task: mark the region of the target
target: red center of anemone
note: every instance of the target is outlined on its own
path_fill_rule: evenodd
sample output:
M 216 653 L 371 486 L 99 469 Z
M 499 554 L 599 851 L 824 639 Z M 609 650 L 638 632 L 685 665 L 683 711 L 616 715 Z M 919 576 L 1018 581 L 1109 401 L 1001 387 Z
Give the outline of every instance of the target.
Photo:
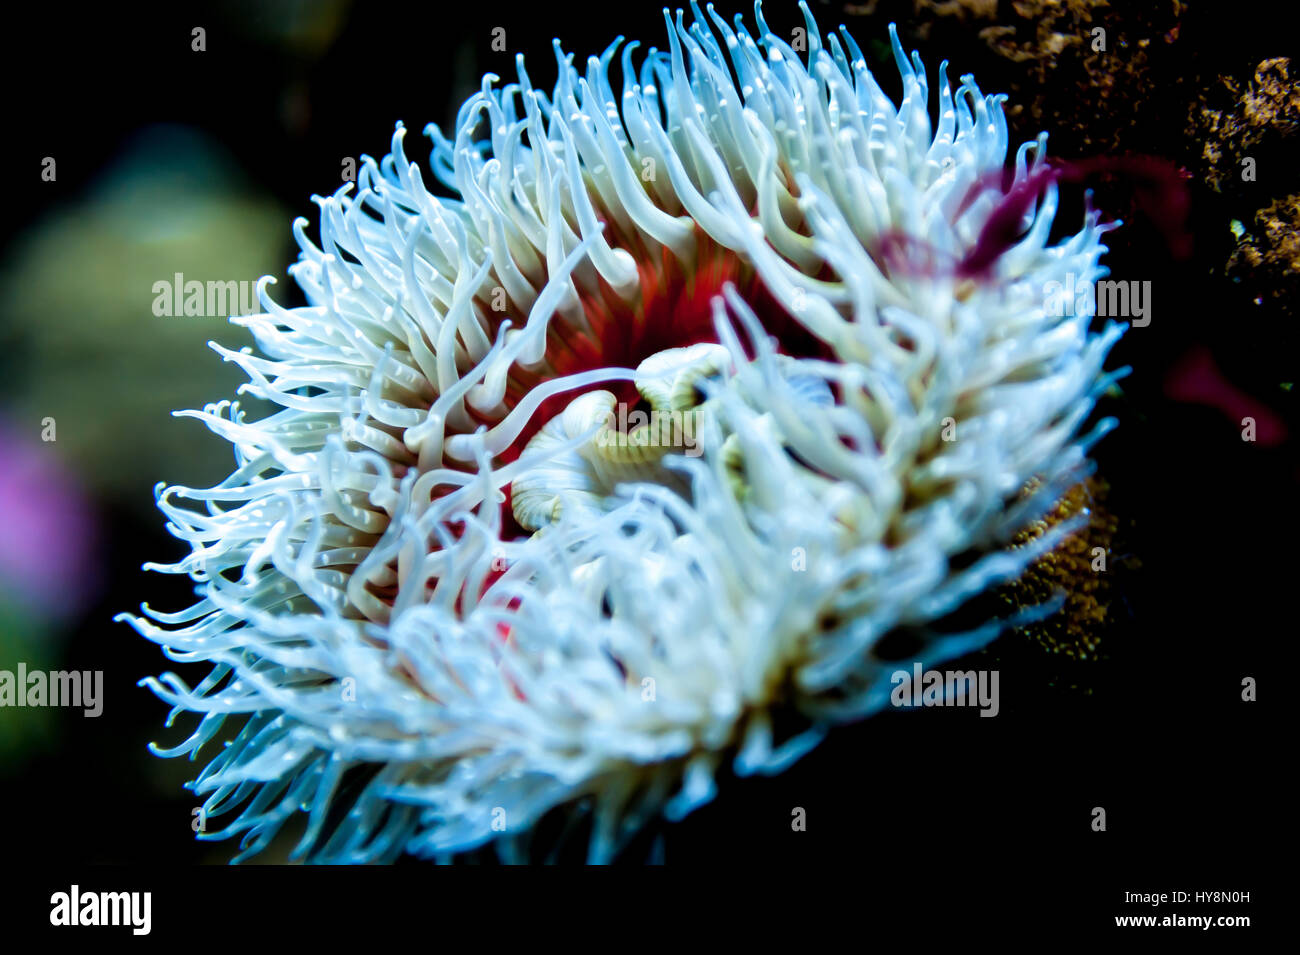
M 697 228 L 695 257 L 684 263 L 664 247 L 637 257 L 640 291 L 631 301 L 625 301 L 601 278 L 597 293 L 578 292 L 589 331 L 572 329 L 557 314 L 548 328 L 545 360 L 551 372 L 541 373 L 512 369 L 504 404 L 512 410 L 533 386 L 550 377 L 560 377 L 605 367 L 634 368 L 656 352 L 706 342 L 717 342 L 712 302 L 730 282 L 777 341 L 778 350 L 789 355 L 827 357 L 830 351 L 792 318 L 740 256 L 718 244 Z M 614 381 L 566 391 L 543 402 L 519 437 L 499 458 L 504 462 L 514 461 L 537 431 L 582 393 L 599 389 L 611 391 L 619 402 L 635 403 L 639 396 L 632 381 Z M 519 326 L 520 317 L 511 318 Z
M 829 357 L 828 349 L 790 316 L 756 276 L 751 266 L 735 253 L 723 247 L 696 228 L 696 254 L 686 263 L 664 247 L 637 255 L 640 289 L 630 302 L 623 299 L 601 278 L 596 292 L 578 291 L 589 332 L 572 328 L 557 314 L 548 326 L 544 372 L 511 369 L 504 402 L 511 410 L 540 381 L 606 367 L 634 368 L 651 355 L 664 350 L 717 341 L 712 302 L 730 282 L 776 340 L 778 350 L 789 355 Z M 631 381 L 612 381 L 564 392 L 543 401 L 517 439 L 498 458 L 503 464 L 516 460 L 534 435 L 582 393 L 600 389 L 611 391 L 618 402 L 635 404 L 640 397 Z M 503 507 L 502 539 L 511 540 L 529 535 L 514 519 L 508 486 Z M 508 315 L 518 328 L 526 316 Z M 484 425 L 493 423 L 475 415 Z

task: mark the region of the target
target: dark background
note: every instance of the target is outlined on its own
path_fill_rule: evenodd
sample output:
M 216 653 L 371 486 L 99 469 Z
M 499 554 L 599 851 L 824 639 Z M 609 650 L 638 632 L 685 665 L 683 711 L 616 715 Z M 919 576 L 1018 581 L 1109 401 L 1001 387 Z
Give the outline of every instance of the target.
M 1045 885 L 1103 900 L 1088 915 L 1119 914 L 1123 890 L 1262 889 L 1262 860 L 1277 836 L 1285 678 L 1279 647 L 1294 638 L 1295 445 L 1247 443 L 1223 409 L 1168 398 L 1165 379 L 1190 348 L 1207 346 L 1224 377 L 1294 428 L 1295 396 L 1277 386 L 1295 379 L 1296 334 L 1284 315 L 1255 308 L 1213 268 L 1225 246 L 1223 200 L 1192 181 L 1195 257 L 1176 262 L 1151 226 L 1138 222 L 1110 236 L 1112 277 L 1153 280 L 1153 323 L 1125 335 L 1108 364 L 1136 369 L 1104 409 L 1122 421 L 1096 454 L 1141 565 L 1126 576 L 1099 662 L 1071 664 L 1012 634 L 992 646 L 1002 672 L 1002 712 L 996 720 L 954 711 L 890 712 L 837 732 L 789 771 L 773 779 L 722 780 L 717 800 L 663 833 L 668 866 L 761 863 L 792 871 L 841 870 L 847 880 L 902 882 L 917 898 L 1005 885 L 1008 913 L 1018 891 L 1042 893 Z M 656 3 L 597 6 L 533 4 L 343 5 L 325 40 L 289 44 L 270 40 L 272 7 L 250 1 L 201 7 L 67 9 L 47 4 L 11 8 L 5 69 L 8 195 L 3 253 L 57 204 L 71 202 L 140 129 L 164 121 L 198 127 L 225 145 L 249 179 L 296 215 L 317 218 L 308 196 L 337 188 L 341 156 L 386 155 L 395 120 L 406 121 L 410 157 L 425 162 L 424 123 L 448 125 L 484 70 L 512 78 L 514 52 L 524 52 L 535 84 L 553 81 L 552 36 L 581 59 L 601 51 L 617 33 L 664 46 L 664 26 Z M 183 728 L 162 729 L 166 707 L 135 681 L 172 667 L 153 646 L 110 617 L 145 600 L 167 609 L 189 603 L 184 583 L 141 573 L 140 563 L 178 554 L 162 523 L 119 501 L 102 501 L 104 582 L 94 604 L 67 627 L 64 666 L 106 671 L 106 714 L 94 721 L 64 709 L 42 744 L 0 766 L 0 808 L 6 855 L 48 867 L 107 863 L 166 866 L 225 861 L 234 845 L 197 843 L 188 831 L 194 799 L 178 787 L 200 767 L 159 762 L 144 751 L 146 741 L 178 742 Z M 1205 6 L 1183 19 L 1189 71 L 1237 70 L 1286 51 L 1273 46 L 1282 31 Z M 958 50 L 917 44 L 931 70 L 945 56 L 992 92 L 1025 80 L 974 40 Z M 814 2 L 824 31 L 843 19 L 860 41 L 885 39 L 885 21 Z M 772 2 L 765 15 L 779 33 L 800 22 L 794 6 Z M 283 256 L 263 269 L 282 278 L 295 254 L 286 216 Z M 139 474 L 139 504 L 160 477 L 190 483 L 180 466 L 173 475 Z M 899 86 L 891 64 L 876 60 L 872 69 L 891 95 Z M 57 184 L 38 182 L 43 156 L 59 157 Z M 490 51 L 491 29 L 506 27 L 509 54 Z M 1244 676 L 1259 680 L 1259 703 L 1240 701 Z M 808 832 L 790 832 L 792 806 L 808 810 Z M 207 52 L 190 51 L 190 29 L 207 28 Z M 1090 831 L 1093 806 L 1106 807 L 1108 831 Z M 21 378 L 21 355 L 10 352 L 0 367 Z M 122 442 L 153 422 L 122 421 Z M 216 356 L 196 350 L 176 362 L 218 362 Z M 1013 143 L 1037 132 L 1013 125 Z M 1078 228 L 1062 211 L 1061 228 Z

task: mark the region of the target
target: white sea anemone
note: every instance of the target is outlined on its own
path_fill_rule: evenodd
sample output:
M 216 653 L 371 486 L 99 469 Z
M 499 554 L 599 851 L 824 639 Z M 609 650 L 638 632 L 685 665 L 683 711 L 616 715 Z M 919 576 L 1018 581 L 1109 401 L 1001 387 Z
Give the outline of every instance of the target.
M 621 106 L 609 79 L 619 40 L 580 74 L 555 45 L 560 77 L 552 95 L 534 89 L 519 59 L 519 81 L 497 89 L 494 75 L 460 110 L 453 142 L 431 126 L 433 174 L 456 198 L 433 195 L 396 129 L 390 155 L 320 204 L 320 247 L 295 223 L 301 258 L 290 271 L 311 304 L 285 310 L 258 288 L 265 313 L 233 320 L 250 328 L 260 353 L 215 348 L 249 374 L 244 390 L 282 409 L 254 422 L 227 401 L 190 413 L 235 446 L 237 469 L 214 489 L 160 488 L 157 502 L 192 553 L 161 571 L 191 575 L 201 599 L 186 611 L 126 617 L 174 661 L 216 664 L 194 689 L 172 673 L 143 681 L 180 711 L 204 714 L 195 733 L 164 755 L 194 754 L 237 716 L 244 724 L 194 781 L 209 819 L 236 810 L 234 822 L 208 839 L 242 833 L 245 855 L 262 849 L 296 811 L 310 814 L 298 853 L 316 861 L 387 860 L 403 852 L 443 857 L 493 841 L 511 858 L 548 810 L 591 810 L 590 860 L 606 861 L 653 815 L 678 818 L 709 799 L 723 758 L 741 774 L 782 769 L 838 723 L 863 717 L 887 703 L 891 665 L 874 655 L 882 636 L 901 625 L 920 633 L 927 665 L 989 641 L 1007 621 L 952 635 L 930 627 L 973 595 L 1017 574 L 1060 535 L 1011 551 L 1000 546 L 1078 480 L 1103 423 L 1080 439 L 1120 326 L 1090 332 L 1093 314 L 1051 315 L 1042 292 L 1048 281 L 1098 279 L 1103 225 L 1090 209 L 1079 234 L 1048 247 L 1057 194 L 1050 183 L 1017 222 L 1016 237 L 981 274 L 890 266 L 879 243 L 902 234 L 934 262 L 963 260 L 1002 205 L 1008 138 L 1000 103 L 965 77 L 955 95 L 940 67 L 936 129 L 929 118 L 927 74 L 890 33 L 905 95 L 897 107 L 881 91 L 851 36 L 825 40 L 804 5 L 808 63 L 758 18 L 758 36 L 695 7 L 692 25 L 667 16 L 670 48 L 634 64 L 632 43 L 623 48 Z M 623 431 L 612 411 L 640 397 L 692 430 L 689 448 L 671 428 Z M 1045 163 L 1043 136 L 1015 154 L 1014 183 L 1024 185 Z M 803 720 L 793 738 L 773 738 L 776 705 Z

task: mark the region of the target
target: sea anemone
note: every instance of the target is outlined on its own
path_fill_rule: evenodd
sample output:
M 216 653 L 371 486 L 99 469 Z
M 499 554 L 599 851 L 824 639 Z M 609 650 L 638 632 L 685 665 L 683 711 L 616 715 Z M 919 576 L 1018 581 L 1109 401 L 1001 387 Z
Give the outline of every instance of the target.
M 242 390 L 280 407 L 257 422 L 226 401 L 189 413 L 235 446 L 237 469 L 214 488 L 159 487 L 158 504 L 191 554 L 159 569 L 196 580 L 199 602 L 181 612 L 123 616 L 175 661 L 215 664 L 193 689 L 172 672 L 142 681 L 175 709 L 203 714 L 192 736 L 159 755 L 192 757 L 209 741 L 227 741 L 194 782 L 208 820 L 233 812 L 233 822 L 203 838 L 242 835 L 242 858 L 264 848 L 294 814 L 308 814 L 296 858 L 353 862 L 390 860 L 405 852 L 442 859 L 494 841 L 506 859 L 527 857 L 529 833 L 546 813 L 589 814 L 588 860 L 608 861 L 653 818 L 678 819 L 710 799 L 724 758 L 741 774 L 781 771 L 838 725 L 886 706 L 894 664 L 877 653 L 884 635 L 907 627 L 924 665 L 981 647 L 1012 620 L 954 632 L 943 619 L 973 596 L 1014 577 L 1076 526 L 1066 522 L 1019 548 L 1004 546 L 1088 473 L 1087 448 L 1110 424 L 1085 429 L 1119 325 L 1092 332 L 1093 308 L 1053 309 L 1043 291 L 1053 282 L 1097 280 L 1105 226 L 1090 207 L 1078 234 L 1049 246 L 1058 190 L 1044 173 L 1046 135 L 1020 147 L 1010 168 L 1001 96 L 984 96 L 968 75 L 954 93 L 941 65 L 934 127 L 924 66 L 890 33 L 904 97 L 894 106 L 846 30 L 823 41 L 806 4 L 806 62 L 757 15 L 757 34 L 692 5 L 693 23 L 666 14 L 670 49 L 634 61 L 635 42 L 621 49 L 621 106 L 609 78 L 621 38 L 579 72 L 555 43 L 559 80 L 550 95 L 533 87 L 519 57 L 518 81 L 498 88 L 492 74 L 460 110 L 453 141 L 430 125 L 432 174 L 453 197 L 434 195 L 396 128 L 391 153 L 320 204 L 320 246 L 295 222 L 301 258 L 290 270 L 310 304 L 286 310 L 258 287 L 264 313 L 232 320 L 250 329 L 259 351 L 215 348 L 249 375 Z

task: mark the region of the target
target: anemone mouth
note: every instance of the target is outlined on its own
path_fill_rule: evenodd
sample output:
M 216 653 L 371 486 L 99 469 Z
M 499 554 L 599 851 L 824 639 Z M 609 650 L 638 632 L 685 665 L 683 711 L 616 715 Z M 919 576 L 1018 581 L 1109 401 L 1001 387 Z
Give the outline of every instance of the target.
M 928 662 L 985 644 L 1007 621 L 952 635 L 932 626 L 976 594 L 1020 572 L 1072 528 L 1065 523 L 1008 552 L 998 548 L 1075 484 L 1107 422 L 1082 435 L 1119 325 L 1093 332 L 1090 313 L 1059 315 L 1044 307 L 1043 286 L 1071 274 L 1098 277 L 1104 227 L 1090 209 L 1078 234 L 1048 247 L 1057 191 L 1044 172 L 1044 136 L 1009 157 L 1002 99 L 939 73 L 937 122 L 924 67 L 890 36 L 905 95 L 898 105 L 884 95 L 847 30 L 824 41 L 804 4 L 807 62 L 758 17 L 758 35 L 695 7 L 696 23 L 666 17 L 670 46 L 635 65 L 625 45 L 621 103 L 608 80 L 618 43 L 588 61 L 585 77 L 556 46 L 559 80 L 550 95 L 534 89 L 519 61 L 519 81 L 498 89 L 492 76 L 461 110 L 453 140 L 430 128 L 432 173 L 455 198 L 434 196 L 396 129 L 389 157 L 363 160 L 357 181 L 320 203 L 319 246 L 295 223 L 301 258 L 291 271 L 310 304 L 285 310 L 258 288 L 266 314 L 243 318 L 260 352 L 218 350 L 250 375 L 245 389 L 281 409 L 254 423 L 228 401 L 192 413 L 236 447 L 237 469 L 214 489 L 160 488 L 159 505 L 192 553 L 160 570 L 190 575 L 200 587 L 193 608 L 126 618 L 174 659 L 215 664 L 193 689 L 173 673 L 144 682 L 177 709 L 204 714 L 198 730 L 166 755 L 195 754 L 233 715 L 247 722 L 195 782 L 210 811 L 242 809 L 223 835 L 242 833 L 254 852 L 306 805 L 311 819 L 299 850 L 315 858 L 357 861 L 512 844 L 554 807 L 595 800 L 590 859 L 603 862 L 652 814 L 678 818 L 711 797 L 713 775 L 725 756 L 741 774 L 780 771 L 836 724 L 874 713 L 888 698 L 884 635 L 904 628 Z M 608 417 L 612 408 L 644 408 L 691 426 L 690 445 Z M 323 833 L 345 773 L 371 772 L 337 831 Z M 776 707 L 792 707 L 803 730 L 782 738 Z
M 637 291 L 630 301 L 618 295 L 603 279 L 593 292 L 579 292 L 582 328 L 559 316 L 548 329 L 545 354 L 538 368 L 512 370 L 504 404 L 510 410 L 542 381 L 612 366 L 633 368 L 657 352 L 717 341 L 712 302 L 731 283 L 753 308 L 786 353 L 830 358 L 830 350 L 800 327 L 766 289 L 750 263 L 696 229 L 693 256 L 684 261 L 666 247 L 654 253 L 644 249 L 636 260 L 638 276 Z M 571 398 L 557 395 L 540 405 L 531 423 L 500 456 L 505 461 L 515 460 L 537 429 Z M 608 383 L 618 401 L 636 403 L 641 399 L 631 381 Z M 574 397 L 598 385 L 573 390 Z

